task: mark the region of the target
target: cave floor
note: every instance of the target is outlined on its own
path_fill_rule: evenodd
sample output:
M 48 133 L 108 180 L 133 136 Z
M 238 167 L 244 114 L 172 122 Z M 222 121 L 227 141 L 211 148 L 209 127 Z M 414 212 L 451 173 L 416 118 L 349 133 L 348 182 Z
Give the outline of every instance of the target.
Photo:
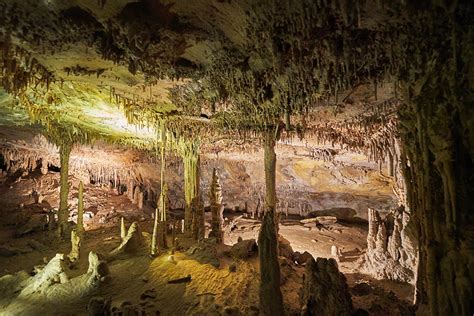
M 110 275 L 94 295 L 112 299 L 112 306 L 119 306 L 126 302 L 139 305 L 150 315 L 158 311 L 163 315 L 181 315 L 190 314 L 201 315 L 238 314 L 247 315 L 258 314 L 258 256 L 245 260 L 235 260 L 224 254 L 230 246 L 218 246 L 217 252 L 208 255 L 219 261 L 219 268 L 205 262 L 183 250 L 177 250 L 173 255 L 166 253 L 156 258 L 150 258 L 144 249 L 113 261 L 109 263 Z M 279 233 L 291 243 L 293 250 L 301 252 L 307 251 L 315 257 L 331 257 L 331 245 L 337 246 L 343 254 L 339 267 L 346 277 L 350 289 L 355 310 L 361 308 L 373 315 L 409 315 L 409 307 L 413 294 L 412 285 L 386 280 L 377 280 L 360 272 L 360 261 L 366 247 L 367 226 L 363 224 L 339 223 L 324 226 L 320 229 L 301 225 L 298 218 L 286 218 L 282 215 Z M 57 253 L 69 253 L 70 241 L 58 241 L 53 232 L 33 231 L 18 237 L 22 227 L 18 223 L 24 223 L 33 214 L 42 212 L 51 205 L 57 205 L 57 192 L 51 188 L 42 204 L 35 204 L 30 195 L 33 186 L 38 185 L 33 179 L 26 179 L 5 185 L 0 190 L 0 276 L 23 270 L 31 272 L 35 265 L 44 264 Z M 107 188 L 86 185 L 87 200 L 86 209 L 94 215 L 86 223 L 87 230 L 81 250 L 81 257 L 75 267 L 67 272 L 70 279 L 83 274 L 88 267 L 87 255 L 89 251 L 107 253 L 120 243 L 119 221 L 122 215 L 128 225 L 133 221 L 138 221 L 144 234 L 152 231 L 151 206 L 140 210 L 123 195 L 118 195 Z M 92 294 L 65 301 L 60 297 L 51 300 L 24 302 L 25 314 L 43 314 L 80 315 L 87 314 L 87 304 Z M 304 271 L 304 267 L 281 258 L 282 283 L 281 287 L 287 314 L 296 314 L 300 310 L 299 295 Z M 260 225 L 258 220 L 237 216 L 242 214 L 224 214 L 235 224 L 225 234 L 226 244 L 233 245 L 240 236 L 244 239 L 257 238 Z M 54 175 L 49 174 L 42 177 L 44 186 L 55 187 Z M 182 278 L 189 275 L 193 278 L 189 283 L 167 284 L 171 280 Z M 12 303 L 7 299 L 0 299 L 0 311 Z M 236 271 L 231 273 L 228 265 L 236 265 Z M 71 196 L 76 196 L 73 189 Z M 72 179 L 73 188 L 76 182 Z

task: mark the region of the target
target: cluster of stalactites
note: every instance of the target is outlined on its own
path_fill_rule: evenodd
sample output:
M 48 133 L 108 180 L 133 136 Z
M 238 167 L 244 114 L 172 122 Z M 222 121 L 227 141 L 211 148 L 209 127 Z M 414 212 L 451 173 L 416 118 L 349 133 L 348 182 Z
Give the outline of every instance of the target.
M 37 87 L 39 86 L 48 89 L 50 84 L 55 81 L 54 75 L 43 66 L 28 52 L 24 49 L 12 43 L 9 35 L 4 35 L 0 40 L 0 48 L 1 56 L 0 60 L 1 76 L 1 84 L 4 90 L 11 94 L 18 95 L 25 92 L 28 86 Z

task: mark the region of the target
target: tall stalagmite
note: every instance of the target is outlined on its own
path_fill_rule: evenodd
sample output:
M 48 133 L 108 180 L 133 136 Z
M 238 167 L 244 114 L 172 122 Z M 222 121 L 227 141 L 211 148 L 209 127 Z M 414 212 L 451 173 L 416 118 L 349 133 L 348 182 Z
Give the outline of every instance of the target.
M 276 171 L 275 134 L 270 130 L 265 133 L 264 156 L 266 189 L 265 204 L 265 212 L 260 233 L 258 239 L 260 270 L 260 291 L 259 295 L 260 303 L 260 312 L 264 315 L 283 315 L 283 309 L 282 294 L 280 288 L 280 270 L 278 256 L 278 241 L 276 205 Z
M 199 144 L 195 141 L 184 142 L 182 149 L 182 154 L 184 166 L 184 178 L 185 200 L 185 223 L 184 230 L 185 234 L 191 236 L 193 231 L 192 227 L 193 219 L 195 216 L 195 208 L 197 205 L 196 200 L 199 194 L 200 179 L 199 172 L 200 157 L 199 156 Z
M 78 204 L 77 231 L 80 236 L 84 233 L 84 226 L 83 222 L 84 210 L 83 190 L 83 183 L 81 180 L 79 184 L 78 197 Z
M 219 176 L 216 168 L 213 169 L 212 179 L 211 183 L 209 196 L 210 200 L 210 205 L 212 217 L 212 222 L 211 226 L 212 230 L 209 236 L 216 238 L 217 243 L 223 243 L 223 230 L 222 228 L 223 218 L 222 191 L 219 179 Z
M 68 221 L 69 213 L 68 205 L 69 185 L 68 181 L 69 165 L 69 160 L 72 147 L 70 143 L 65 142 L 60 145 L 59 149 L 60 157 L 60 197 L 58 215 L 58 234 L 63 237 L 65 237 L 66 229 Z

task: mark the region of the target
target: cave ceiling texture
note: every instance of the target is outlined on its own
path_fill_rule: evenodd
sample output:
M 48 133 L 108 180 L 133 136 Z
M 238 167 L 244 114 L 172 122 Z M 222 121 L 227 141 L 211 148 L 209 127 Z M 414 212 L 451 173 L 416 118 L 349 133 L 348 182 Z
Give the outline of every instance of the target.
M 272 165 L 275 144 L 319 144 L 323 142 L 363 155 L 372 163 L 385 163 L 388 154 L 400 167 L 406 187 L 407 206 L 412 212 L 413 230 L 419 245 L 419 262 L 417 270 L 417 305 L 422 313 L 437 315 L 469 315 L 473 312 L 474 276 L 474 2 L 467 0 L 451 1 L 287 0 L 0 0 L 0 61 L 1 67 L 0 124 L 5 131 L 39 132 L 60 148 L 76 145 L 104 144 L 157 154 L 163 139 L 168 139 L 172 151 L 184 156 L 197 150 L 203 154 L 251 152 L 265 147 L 265 167 Z M 270 191 L 274 178 L 266 175 L 266 206 L 275 206 L 276 195 Z M 272 260 L 272 248 L 262 240 L 262 253 Z M 282 295 L 267 289 L 260 299 L 265 304 L 265 295 L 275 298 Z M 271 283 L 272 267 L 266 276 Z

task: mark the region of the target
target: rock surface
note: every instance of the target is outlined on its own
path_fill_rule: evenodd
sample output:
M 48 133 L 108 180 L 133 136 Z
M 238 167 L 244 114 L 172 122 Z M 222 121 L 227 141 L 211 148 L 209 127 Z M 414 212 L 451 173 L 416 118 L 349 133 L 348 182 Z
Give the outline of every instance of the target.
M 302 315 L 351 315 L 352 311 L 352 303 L 346 279 L 342 273 L 340 273 L 336 262 L 334 259 L 317 258 L 317 261 L 312 258 L 306 263 L 306 268 L 304 282 L 300 295 L 302 307 Z
M 258 251 L 258 247 L 256 243 L 255 239 L 250 239 L 248 240 L 243 240 L 233 245 L 229 252 L 230 255 L 234 258 L 241 259 L 245 259 L 256 255 Z

